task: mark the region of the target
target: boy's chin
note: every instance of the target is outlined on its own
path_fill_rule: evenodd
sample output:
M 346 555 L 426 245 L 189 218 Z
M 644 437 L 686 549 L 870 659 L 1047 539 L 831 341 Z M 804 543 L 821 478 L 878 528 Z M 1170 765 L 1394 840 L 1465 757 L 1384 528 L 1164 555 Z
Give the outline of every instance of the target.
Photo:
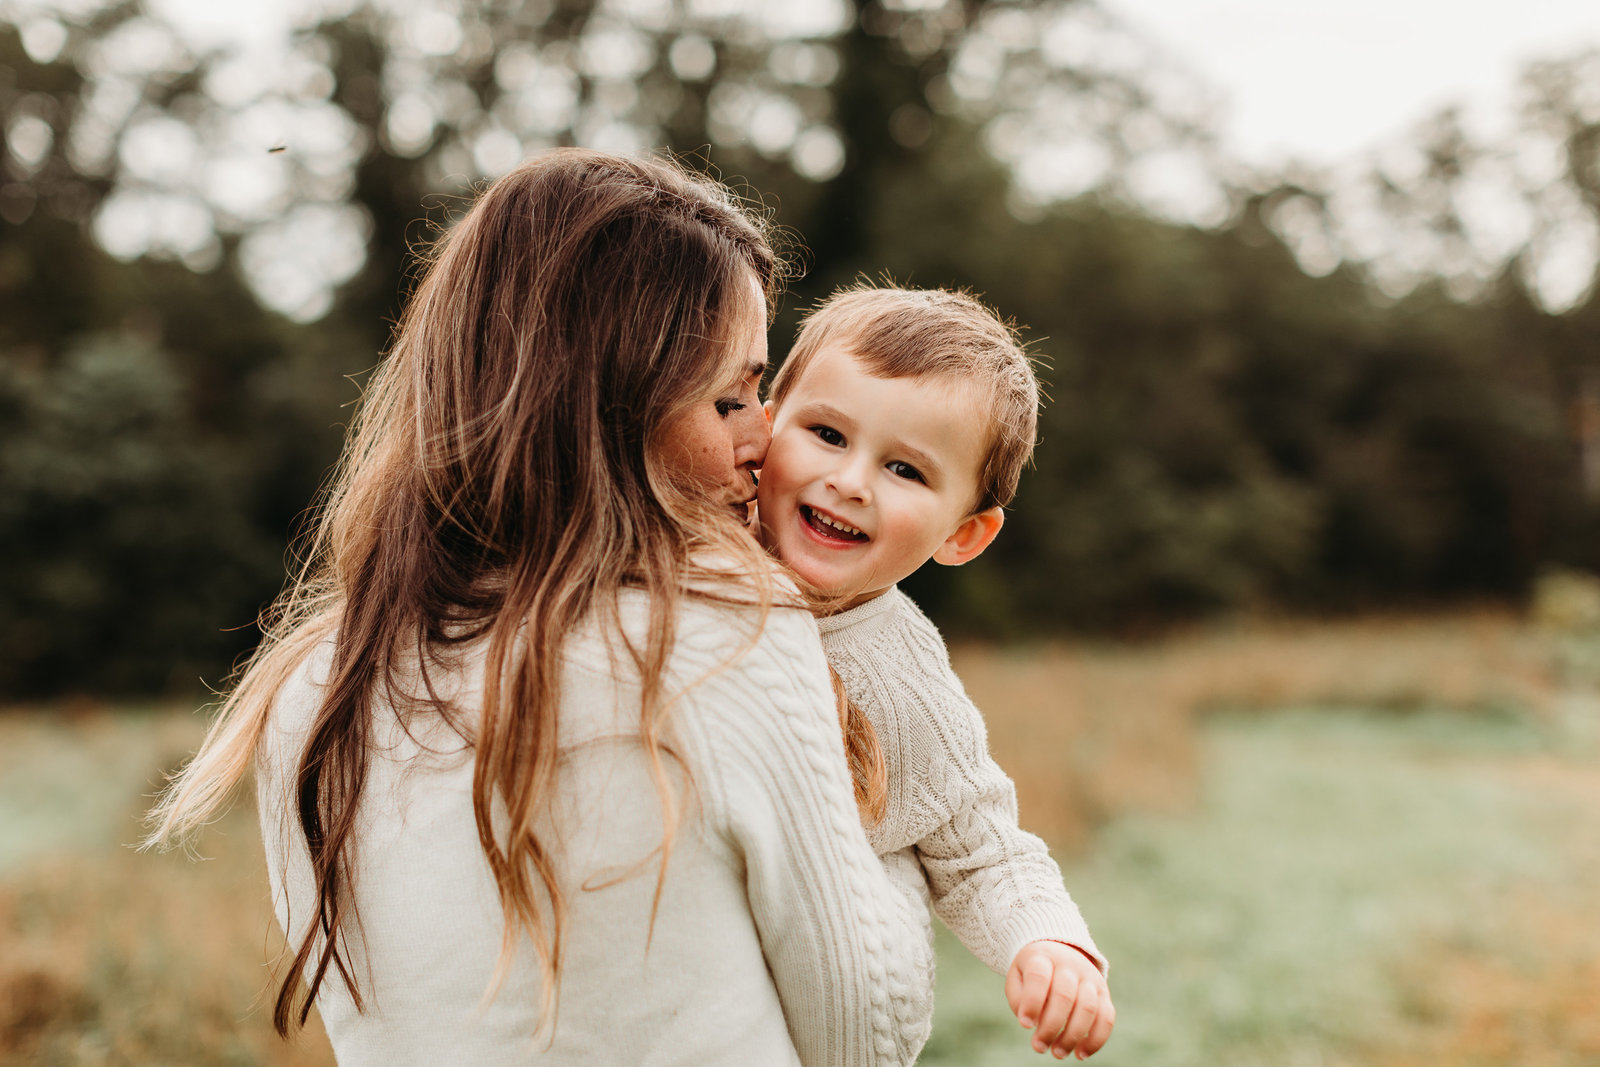
M 866 603 L 884 594 L 892 587 L 893 583 L 887 585 L 874 584 L 851 595 L 840 597 L 838 611 L 848 610 Z
M 829 601 L 846 599 L 852 595 L 855 586 L 845 583 L 841 583 L 837 575 L 821 573 L 815 568 L 806 567 L 803 561 L 799 566 L 784 557 L 780 549 L 773 546 L 769 546 L 812 591 L 816 595 Z
M 833 612 L 841 611 L 872 599 L 886 591 L 893 584 L 875 580 L 868 581 L 843 579 L 836 574 L 807 573 L 806 569 L 795 568 L 797 574 L 810 586 L 814 593 L 829 603 Z

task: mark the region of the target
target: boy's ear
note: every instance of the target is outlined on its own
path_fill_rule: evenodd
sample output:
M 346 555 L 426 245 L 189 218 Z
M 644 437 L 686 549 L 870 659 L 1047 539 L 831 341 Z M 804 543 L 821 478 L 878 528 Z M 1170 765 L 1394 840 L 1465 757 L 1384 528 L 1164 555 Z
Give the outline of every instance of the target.
M 942 565 L 955 566 L 963 564 L 978 556 L 991 544 L 1003 525 L 1004 513 L 1002 507 L 997 506 L 974 514 L 965 519 L 952 535 L 943 542 L 934 554 L 933 559 Z
M 763 402 L 762 407 L 766 420 L 770 424 L 772 420 L 774 409 L 773 401 L 770 398 Z

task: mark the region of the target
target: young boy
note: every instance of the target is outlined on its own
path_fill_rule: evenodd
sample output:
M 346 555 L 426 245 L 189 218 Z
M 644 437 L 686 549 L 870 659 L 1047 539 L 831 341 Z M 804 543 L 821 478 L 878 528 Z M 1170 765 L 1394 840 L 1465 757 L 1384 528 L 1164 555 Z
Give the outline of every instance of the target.
M 850 698 L 872 723 L 883 751 L 888 781 L 887 812 L 867 834 L 892 874 L 933 908 L 973 954 L 1006 978 L 1006 997 L 1037 1051 L 1085 1058 L 1105 1044 L 1115 1015 L 1104 978 L 1106 966 L 1042 841 L 1018 828 L 1013 784 L 988 755 L 984 722 L 955 676 L 938 630 L 895 585 L 929 559 L 955 566 L 977 557 L 997 535 L 1034 441 L 1039 390 L 1031 364 L 1010 328 L 966 293 L 859 287 L 836 294 L 808 316 L 771 389 L 772 442 L 758 481 L 758 511 L 763 541 L 837 609 L 818 620 L 826 653 Z

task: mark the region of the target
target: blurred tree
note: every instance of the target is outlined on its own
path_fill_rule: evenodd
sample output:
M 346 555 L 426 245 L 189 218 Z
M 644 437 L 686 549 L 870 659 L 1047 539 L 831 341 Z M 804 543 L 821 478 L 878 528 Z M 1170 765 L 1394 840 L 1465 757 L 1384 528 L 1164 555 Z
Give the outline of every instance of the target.
M 89 80 L 68 60 L 34 61 L 13 25 L 0 24 L 0 212 L 0 391 L 0 552 L 8 562 L 0 570 L 0 693 L 30 695 L 68 689 L 111 691 L 194 690 L 202 673 L 215 680 L 234 656 L 254 642 L 253 616 L 281 583 L 284 535 L 337 448 L 336 404 L 352 392 L 325 384 L 326 369 L 371 363 L 370 349 L 358 362 L 328 358 L 344 340 L 336 330 L 306 331 L 264 310 L 232 264 L 218 261 L 202 272 L 159 252 L 139 262 L 118 262 L 90 239 L 90 227 L 116 183 L 78 158 L 83 126 L 93 126 Z M 73 32 L 93 36 L 126 24 L 127 12 L 118 9 Z M 156 100 L 183 82 L 148 88 Z
M 975 182 L 883 188 L 877 203 L 882 234 L 877 263 L 927 284 L 966 284 L 990 294 L 1031 329 L 1055 399 L 1045 407 L 1037 463 L 995 548 L 956 575 L 922 574 L 911 586 L 945 622 L 981 633 L 1034 631 L 1039 624 L 1140 625 L 1190 613 L 1273 603 L 1322 608 L 1419 601 L 1450 595 L 1513 595 L 1551 551 L 1555 535 L 1573 519 L 1572 479 L 1559 404 L 1526 327 L 1547 321 L 1513 283 L 1496 302 L 1460 303 L 1432 285 L 1396 303 L 1377 300 L 1362 271 L 1348 267 L 1319 278 L 1305 274 L 1269 221 L 1290 189 L 1252 196 L 1231 225 L 1217 231 L 1176 227 L 1086 201 L 1060 206 L 1033 222 L 1021 222 Z M 962 216 L 959 233 L 917 221 Z
M 374 283 L 392 288 L 409 263 L 408 245 L 447 215 L 452 199 L 544 147 L 572 142 L 626 151 L 665 145 L 750 185 L 782 206 L 785 223 L 802 231 L 818 263 L 844 262 L 860 251 L 861 209 L 886 174 L 919 164 L 942 116 L 982 130 L 987 149 L 1018 167 L 1020 196 L 1035 200 L 1097 188 L 1136 198 L 1150 182 L 1140 170 L 1172 169 L 1183 152 L 1196 173 L 1215 163 L 1200 89 L 1159 69 L 1149 49 L 1091 0 L 814 1 L 804 4 L 651 0 L 547 0 L 523 4 L 414 0 L 404 4 L 362 3 L 330 20 L 302 26 L 283 40 L 206 53 L 130 1 L 103 9 L 91 25 L 67 29 L 60 60 L 80 70 L 84 88 L 59 109 L 75 114 L 73 159 L 111 185 L 94 218 L 98 238 L 125 258 L 151 252 L 199 265 L 236 255 L 263 303 L 301 321 L 321 319 L 340 285 L 342 307 L 365 313 Z M 1031 155 L 1040 145 L 1073 148 L 1075 157 Z
M 1182 614 L 1277 603 L 1320 608 L 1512 592 L 1544 560 L 1600 564 L 1594 495 L 1600 495 L 1600 380 L 1592 373 L 1599 312 L 1581 275 L 1552 268 L 1575 246 L 1561 220 L 1594 219 L 1592 92 L 1600 73 L 1576 61 L 1534 71 L 1520 136 L 1561 147 L 1563 163 L 1540 184 L 1447 112 L 1420 129 L 1402 161 L 1386 160 L 1356 195 L 1323 174 L 1256 175 L 1232 187 L 1209 130 L 1207 98 L 1092 0 L 822 0 L 796 5 L 737 0 L 571 0 L 362 3 L 270 42 L 204 49 L 135 4 L 81 2 L 79 19 L 0 4 L 0 379 L 0 478 L 19 489 L 0 511 L 6 557 L 0 683 L 7 691 L 160 686 L 200 665 L 211 676 L 253 637 L 245 625 L 281 580 L 284 537 L 336 452 L 349 381 L 380 359 L 423 243 L 448 224 L 477 184 L 545 146 L 575 142 L 624 151 L 664 145 L 761 195 L 805 241 L 790 250 L 808 265 L 774 331 L 774 352 L 787 348 L 797 308 L 864 272 L 918 285 L 970 285 L 1029 328 L 1051 392 L 1037 464 L 995 549 L 961 572 L 918 575 L 913 588 L 944 623 L 983 632 L 1140 625 Z M 1493 232 L 1473 207 L 1503 185 L 1532 222 Z
M 63 687 L 137 691 L 197 685 L 199 674 L 237 650 L 238 638 L 219 632 L 219 622 L 236 615 L 241 601 L 260 594 L 260 577 L 279 567 L 281 546 L 250 523 L 249 488 L 236 478 L 251 462 L 236 454 L 248 441 L 207 433 L 193 423 L 189 383 L 166 354 L 138 336 L 108 335 L 77 341 L 51 368 L 0 362 L 0 405 L 8 431 L 0 457 L 0 558 L 6 595 L 0 602 L 0 689 L 10 693 L 50 692 Z

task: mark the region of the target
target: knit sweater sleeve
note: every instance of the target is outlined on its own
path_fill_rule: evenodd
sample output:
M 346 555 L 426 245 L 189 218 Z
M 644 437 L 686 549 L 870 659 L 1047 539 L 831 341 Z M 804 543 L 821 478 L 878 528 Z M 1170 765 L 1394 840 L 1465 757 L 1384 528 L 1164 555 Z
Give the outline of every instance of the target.
M 854 1065 L 911 1063 L 927 1034 L 915 1006 L 914 983 L 927 972 L 927 943 L 905 897 L 894 889 L 865 838 L 856 809 L 824 657 L 810 615 L 791 609 L 774 609 L 753 648 L 735 664 L 704 683 L 709 705 L 722 710 L 705 720 L 707 805 L 744 865 L 749 904 L 797 1052 L 805 1065 Z
M 1019 949 L 1035 940 L 1056 940 L 1086 951 L 1103 974 L 1108 967 L 1043 840 L 1019 827 L 1014 784 L 988 754 L 982 717 L 966 697 L 948 702 L 944 724 L 953 740 L 947 763 L 935 764 L 956 801 L 950 816 L 917 842 L 917 853 L 927 874 L 935 912 L 970 951 L 992 969 L 1004 975 Z
M 887 624 L 876 627 L 869 642 L 853 643 L 847 633 L 824 634 L 827 651 L 851 695 L 873 720 L 885 745 L 900 746 L 895 763 L 906 778 L 894 791 L 901 803 L 891 806 L 891 824 L 873 832 L 880 851 L 899 833 L 912 840 L 925 871 L 935 912 L 975 957 L 1004 975 L 1017 951 L 1034 940 L 1056 940 L 1082 949 L 1104 973 L 1108 967 L 1043 840 L 1020 829 L 1014 784 L 989 754 L 984 720 L 955 674 L 939 632 L 904 594 L 890 591 Z

